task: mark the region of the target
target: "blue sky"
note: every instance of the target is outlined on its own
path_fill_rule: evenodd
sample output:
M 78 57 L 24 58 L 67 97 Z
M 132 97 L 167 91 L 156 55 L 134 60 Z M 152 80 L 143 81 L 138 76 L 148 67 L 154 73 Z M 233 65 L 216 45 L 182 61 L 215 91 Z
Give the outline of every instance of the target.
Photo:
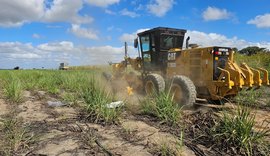
M 67 62 L 71 65 L 86 65 L 105 64 L 109 61 L 117 62 L 121 60 L 124 50 L 123 45 L 126 40 L 129 44 L 129 51 L 131 56 L 136 56 L 136 51 L 132 46 L 132 42 L 138 32 L 155 27 L 160 26 L 187 29 L 188 31 L 186 36 L 191 36 L 191 43 L 196 43 L 202 46 L 212 46 L 216 45 L 223 46 L 236 47 L 240 49 L 249 46 L 258 46 L 270 49 L 270 0 L 247 0 L 243 1 L 223 0 L 27 0 L 23 1 L 19 0 L 0 0 L 0 51 L 1 55 L 0 62 L 0 68 L 11 68 L 18 66 L 25 68 L 57 68 L 60 62 Z

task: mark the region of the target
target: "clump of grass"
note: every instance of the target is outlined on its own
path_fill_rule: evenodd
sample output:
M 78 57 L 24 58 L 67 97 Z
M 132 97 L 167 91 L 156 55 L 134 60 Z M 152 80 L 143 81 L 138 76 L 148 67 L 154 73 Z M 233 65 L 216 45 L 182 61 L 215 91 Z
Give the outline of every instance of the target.
M 22 95 L 22 90 L 23 92 L 21 82 L 17 79 L 13 78 L 10 82 L 6 82 L 3 89 L 5 97 L 11 101 L 12 102 L 17 103 L 21 102 L 23 98 Z
M 270 130 L 266 127 L 259 130 L 255 130 L 255 115 L 252 115 L 250 110 L 248 107 L 240 106 L 239 106 L 236 113 L 231 114 L 227 112 L 224 112 L 223 117 L 219 123 L 214 126 L 212 130 L 213 134 L 213 138 L 216 143 L 225 148 L 232 147 L 236 149 L 240 153 L 247 155 L 254 155 L 254 153 L 259 152 L 265 152 L 265 150 L 260 151 L 259 149 L 267 149 L 267 145 L 264 143 L 264 139 L 270 134 Z
M 71 93 L 65 92 L 62 97 L 65 102 L 72 106 L 78 106 L 79 102 L 79 95 L 78 94 L 80 93 Z
M 240 92 L 239 92 L 237 96 L 235 98 L 236 102 L 242 105 L 250 106 L 255 107 L 253 106 L 257 106 L 258 100 L 263 94 L 262 95 L 262 90 L 244 90 Z
M 164 123 L 168 124 L 173 126 L 180 122 L 181 114 L 181 110 L 178 106 L 177 103 L 174 102 L 173 97 L 169 92 L 165 91 L 158 94 L 153 94 L 155 95 L 146 98 L 146 100 L 142 101 L 141 107 L 142 111 L 143 114 L 150 115 L 156 117 Z
M 159 148 L 160 148 L 159 151 L 158 155 L 165 156 L 169 156 L 176 155 L 175 151 L 168 145 L 168 144 L 165 143 L 161 144 Z
M 180 134 L 181 136 L 175 141 L 177 141 L 176 144 L 169 142 L 165 141 L 158 145 L 157 145 L 151 150 L 149 151 L 154 155 L 167 156 L 182 155 L 183 139 L 183 133 L 182 130 Z
M 0 134 L 1 139 L 0 144 L 1 148 L 0 150 L 0 154 L 7 155 L 16 155 L 15 153 L 22 150 L 27 149 L 28 149 L 30 144 L 34 143 L 34 135 L 29 133 L 28 129 L 27 127 L 22 125 L 22 122 L 18 119 L 17 119 L 12 116 L 9 116 L 2 121 L 1 120 L 0 122 L 2 122 L 2 126 L 0 126 Z
M 94 122 L 103 122 L 107 124 L 113 123 L 117 121 L 120 114 L 121 107 L 119 108 L 108 108 L 108 104 L 112 102 L 114 98 L 112 94 L 105 91 L 105 89 L 101 87 L 101 86 L 96 79 L 92 77 L 87 87 L 83 88 L 82 91 L 82 99 L 83 97 L 85 104 L 86 102 L 86 109 L 89 115 Z

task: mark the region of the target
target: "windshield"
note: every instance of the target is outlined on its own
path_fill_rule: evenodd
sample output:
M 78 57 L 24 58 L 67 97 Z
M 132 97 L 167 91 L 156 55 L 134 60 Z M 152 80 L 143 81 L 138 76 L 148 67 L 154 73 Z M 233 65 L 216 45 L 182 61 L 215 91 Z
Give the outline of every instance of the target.
M 162 35 L 161 38 L 161 49 L 165 49 L 167 50 L 173 48 L 182 48 L 181 45 L 181 40 L 180 36 L 174 36 L 166 35 Z

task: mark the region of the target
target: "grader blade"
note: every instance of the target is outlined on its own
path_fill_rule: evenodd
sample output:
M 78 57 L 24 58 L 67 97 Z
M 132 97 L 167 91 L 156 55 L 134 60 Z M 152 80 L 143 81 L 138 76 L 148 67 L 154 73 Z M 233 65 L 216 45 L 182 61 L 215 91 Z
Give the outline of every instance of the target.
M 240 68 L 243 73 L 244 73 L 245 77 L 243 77 L 244 85 L 245 86 L 251 88 L 254 86 L 256 86 L 258 88 L 262 86 L 263 85 L 269 85 L 268 72 L 268 71 L 262 68 L 259 68 L 255 69 L 250 67 L 245 63 L 241 63 Z
M 249 66 L 245 63 L 241 63 L 240 67 L 242 71 L 243 71 L 246 76 L 246 79 L 244 79 L 245 86 L 250 87 L 248 88 L 252 88 L 253 84 L 254 84 L 254 80 L 253 79 L 254 75 L 252 71 Z
M 254 85 L 258 87 L 261 87 L 262 83 L 262 81 L 260 77 L 260 71 L 256 69 L 250 67 L 250 68 L 254 75 L 253 79 L 254 81 Z
M 242 88 L 245 83 L 244 82 L 245 77 L 246 79 L 246 75 L 244 73 L 237 64 L 230 61 L 227 62 L 227 67 L 226 65 L 225 70 L 229 71 L 230 75 L 232 81 L 234 81 L 234 85 L 240 87 L 238 88 Z
M 263 74 L 262 84 L 265 85 L 269 86 L 270 84 L 269 85 L 269 80 L 268 71 L 267 70 L 262 68 L 258 68 L 258 70 L 262 72 Z

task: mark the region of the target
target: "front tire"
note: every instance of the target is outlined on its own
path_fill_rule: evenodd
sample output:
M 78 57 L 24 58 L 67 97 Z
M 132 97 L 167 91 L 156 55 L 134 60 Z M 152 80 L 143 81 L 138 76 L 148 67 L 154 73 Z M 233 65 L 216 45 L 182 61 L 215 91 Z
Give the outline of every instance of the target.
M 158 74 L 150 74 L 146 76 L 144 83 L 144 89 L 147 95 L 151 95 L 155 93 L 159 93 L 165 90 L 165 82 L 162 76 Z
M 187 77 L 185 76 L 176 75 L 178 76 L 174 76 L 172 82 L 170 90 L 171 93 L 174 97 L 174 101 L 180 105 L 189 106 L 193 106 L 196 100 L 196 88 L 192 81 Z

